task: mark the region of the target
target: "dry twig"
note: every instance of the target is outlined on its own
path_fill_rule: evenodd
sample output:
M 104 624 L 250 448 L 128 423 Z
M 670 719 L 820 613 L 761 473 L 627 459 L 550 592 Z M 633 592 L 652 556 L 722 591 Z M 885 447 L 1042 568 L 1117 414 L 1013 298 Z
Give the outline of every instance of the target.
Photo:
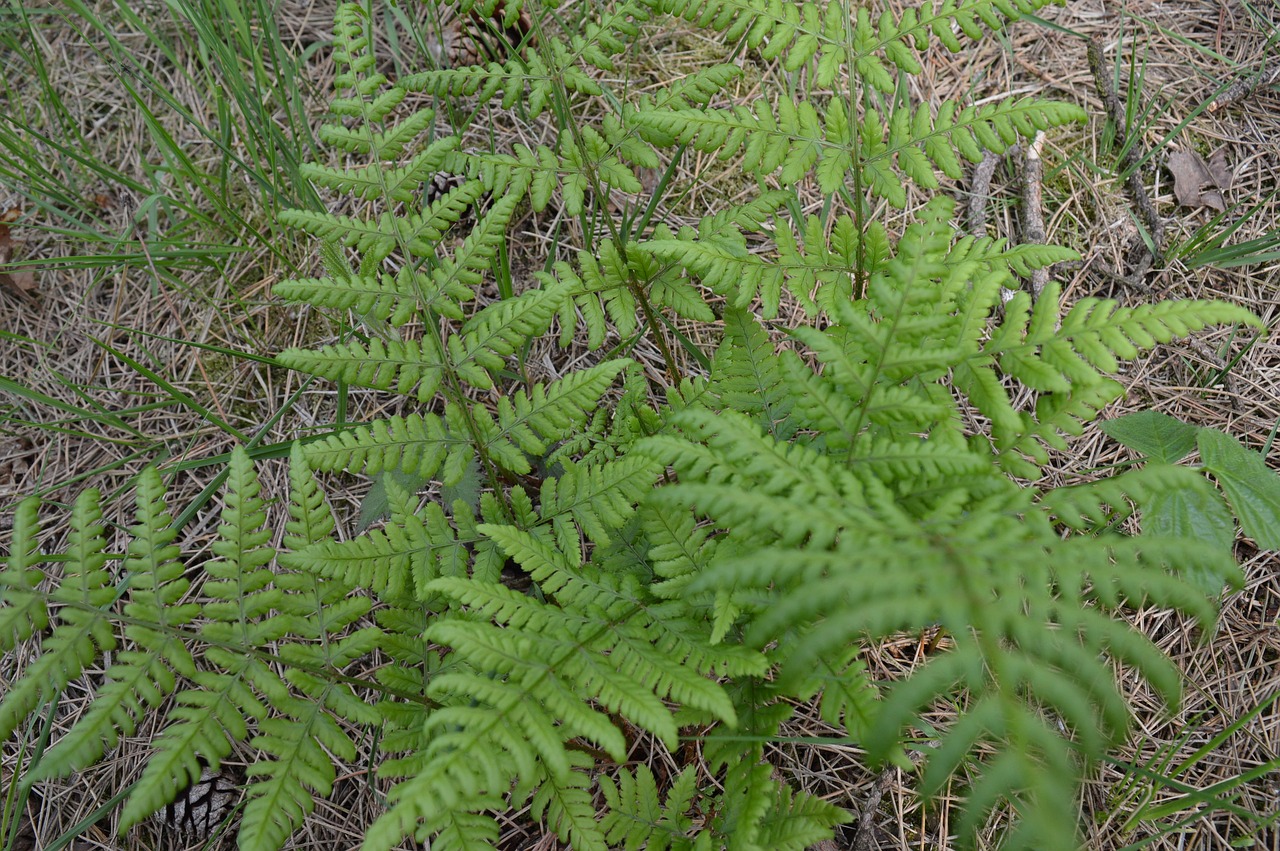
M 857 831 L 851 844 L 850 851 L 874 851 L 878 846 L 876 839 L 875 818 L 882 798 L 896 776 L 897 768 L 888 768 L 881 773 L 870 789 L 859 819 Z
M 985 151 L 982 161 L 974 168 L 967 211 L 967 224 L 969 232 L 977 239 L 986 235 L 987 209 L 991 201 L 990 184 L 1000 157 L 989 151 Z
M 1115 128 L 1114 145 L 1121 150 L 1120 165 L 1128 174 L 1126 188 L 1140 213 L 1153 240 L 1152 261 L 1159 261 L 1163 239 L 1163 224 L 1143 185 L 1140 174 L 1140 164 L 1145 157 L 1137 140 L 1130 141 L 1127 136 L 1124 107 L 1115 91 L 1111 78 L 1110 70 L 1105 61 L 1101 42 L 1095 37 L 1089 40 L 1087 51 L 1088 63 L 1094 79 L 1096 88 L 1102 100 L 1108 116 Z
M 1046 135 L 1040 130 L 1026 147 L 1025 155 L 1019 159 L 1022 189 L 1022 243 L 1027 244 L 1044 244 L 1047 238 L 1042 212 L 1042 163 L 1040 154 Z M 1031 276 L 1032 297 L 1038 299 L 1049 279 L 1049 270 L 1042 268 L 1033 270 Z
M 1264 61 L 1261 69 L 1252 75 L 1240 78 L 1214 99 L 1208 106 L 1208 112 L 1214 113 L 1228 106 L 1238 102 L 1244 100 L 1260 89 L 1265 87 L 1280 79 L 1280 65 L 1273 61 Z

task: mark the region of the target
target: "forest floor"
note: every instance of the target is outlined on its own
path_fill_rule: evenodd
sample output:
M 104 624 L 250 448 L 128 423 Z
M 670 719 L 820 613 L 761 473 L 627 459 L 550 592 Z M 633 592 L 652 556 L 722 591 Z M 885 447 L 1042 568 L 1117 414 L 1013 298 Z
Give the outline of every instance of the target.
M 335 326 L 318 313 L 292 311 L 268 297 L 274 282 L 316 270 L 313 245 L 272 226 L 276 203 L 245 176 L 263 164 L 259 141 L 233 133 L 211 138 L 197 128 L 219 127 L 219 103 L 191 40 L 159 5 L 139 4 L 135 17 L 104 1 L 93 9 L 95 26 L 70 9 L 30 10 L 21 62 L 0 61 L 0 212 L 15 210 L 12 230 L 0 230 L 0 258 L 35 263 L 0 275 L 0 510 L 33 492 L 68 505 L 84 486 L 121 494 L 144 464 L 159 455 L 185 474 L 172 485 L 177 507 L 212 483 L 235 442 L 284 443 L 304 427 L 333 421 L 334 396 L 294 374 L 235 353 L 269 354 L 332 334 Z M 1084 261 L 1059 273 L 1069 301 L 1099 295 L 1132 304 L 1167 298 L 1223 299 L 1254 311 L 1269 329 L 1260 335 L 1223 329 L 1158 348 L 1123 371 L 1129 397 L 1105 416 L 1149 408 L 1234 435 L 1254 449 L 1270 448 L 1280 423 L 1280 243 L 1248 255 L 1250 242 L 1280 234 L 1280 11 L 1274 0 L 1071 0 L 959 54 L 933 49 L 909 94 L 918 102 L 974 102 L 1035 94 L 1079 104 L 1091 114 L 1087 125 L 1052 132 L 1043 150 L 1046 240 L 1076 249 Z M 1185 677 L 1183 705 L 1171 716 L 1147 689 L 1121 674 L 1137 723 L 1129 745 L 1094 772 L 1082 804 L 1089 848 L 1219 849 L 1253 839 L 1253 849 L 1280 849 L 1280 559 L 1239 541 L 1246 587 L 1226 597 L 1212 635 L 1164 611 L 1132 611 L 1130 621 L 1173 659 Z M 833 848 L 934 849 L 948 847 L 953 799 L 921 805 L 906 774 L 869 774 L 853 745 L 814 745 L 811 739 L 838 736 L 807 706 L 773 749 L 778 769 L 839 804 L 868 815 L 838 838 Z M 40 849 L 65 836 L 75 849 L 150 848 L 160 840 L 143 830 L 117 840 L 109 817 L 93 823 L 143 759 L 148 730 L 123 740 L 115 758 L 61 786 L 42 784 L 31 820 Z M 1129 114 L 1127 133 L 1142 158 L 1139 174 L 1165 229 L 1160 258 L 1145 271 L 1133 267 L 1143 250 L 1142 217 L 1125 188 L 1085 52 L 1087 38 L 1098 38 Z M 285 50 L 304 58 L 292 94 L 299 112 L 280 123 L 322 117 L 333 70 L 325 48 L 333 9 L 283 3 L 276 22 Z M 719 58 L 721 48 L 677 26 L 657 27 L 619 73 L 660 80 Z M 346 798 L 323 804 L 293 847 L 354 848 L 377 807 L 356 769 Z M 1054 460 L 1057 481 L 1080 482 L 1134 456 L 1092 427 Z M 669 222 L 695 221 L 698 198 L 734 195 L 734 166 L 690 155 L 680 178 L 693 188 Z M 907 635 L 872 648 L 866 658 L 877 677 L 899 676 L 936 649 L 930 635 Z M 1019 239 L 1017 178 L 1003 160 L 992 179 L 988 233 Z M 786 93 L 796 82 L 775 63 L 760 63 L 734 95 L 745 103 Z M 348 480 L 334 502 L 350 527 L 368 482 Z M 187 546 L 197 548 L 211 540 L 218 518 L 211 508 L 187 525 Z M 530 129 L 491 114 L 476 133 L 497 133 L 499 147 Z M 120 71 L 120 48 L 167 85 L 156 91 Z M 1229 84 L 1263 74 L 1260 87 L 1232 104 L 1209 106 Z M 512 824 L 509 848 L 553 849 L 556 841 Z M 92 696 L 73 687 L 57 713 L 68 724 Z M 214 193 L 184 186 L 187 169 L 224 177 Z M 372 393 L 353 395 L 353 418 L 371 416 L 384 402 Z M 892 233 L 928 198 L 917 191 L 904 214 L 885 210 Z M 20 755 L 6 747 L 0 755 L 0 791 Z M 0 8 L 0 39 L 14 21 Z M 967 205 L 969 186 L 946 188 Z M 805 212 L 822 209 L 816 185 Z M 156 146 L 157 127 L 175 144 Z M 290 416 L 272 419 L 288 399 Z

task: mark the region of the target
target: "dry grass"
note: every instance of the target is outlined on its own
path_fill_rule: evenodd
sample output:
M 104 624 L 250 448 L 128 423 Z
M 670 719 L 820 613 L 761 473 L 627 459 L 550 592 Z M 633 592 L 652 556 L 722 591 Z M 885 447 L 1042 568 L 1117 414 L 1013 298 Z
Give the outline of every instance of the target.
M 210 459 L 251 435 L 297 392 L 291 413 L 260 436 L 264 447 L 334 419 L 334 395 L 290 373 L 187 344 L 268 353 L 335 333 L 328 318 L 269 304 L 266 292 L 277 279 L 316 272 L 307 243 L 270 231 L 270 214 L 241 180 L 238 203 L 271 240 L 255 240 L 245 228 L 192 236 L 248 245 L 214 269 L 161 257 L 88 268 L 75 258 L 111 248 L 65 235 L 68 224 L 143 249 L 177 219 L 148 220 L 145 185 L 181 194 L 155 172 L 160 155 L 105 57 L 107 44 L 66 17 L 47 15 L 38 29 L 53 91 L 57 91 L 88 155 L 138 183 L 113 182 L 67 163 L 47 141 L 34 143 L 70 188 L 64 204 L 41 210 L 0 182 L 0 209 L 23 207 L 22 257 L 40 260 L 38 304 L 0 290 L 0 374 L 67 406 L 63 409 L 0 389 L 0 505 L 37 490 L 64 503 L 89 484 L 117 493 L 152 457 Z M 1202 791 L 1280 756 L 1280 561 L 1240 544 L 1247 587 L 1227 600 L 1213 636 L 1163 612 L 1132 612 L 1131 621 L 1174 659 L 1186 676 L 1186 703 L 1173 718 L 1140 686 L 1129 695 L 1138 722 L 1132 745 L 1096 772 L 1083 801 L 1090 848 L 1114 849 L 1149 839 L 1152 849 L 1217 849 L 1247 835 L 1247 813 L 1266 818 L 1280 805 L 1276 771 L 1239 786 L 1204 816 L 1197 801 L 1157 822 L 1127 824 L 1142 804 L 1169 802 L 1177 793 L 1150 783 L 1152 770 Z M 1226 201 L 1246 205 L 1271 198 L 1235 235 L 1235 242 L 1259 236 L 1280 224 L 1280 93 L 1273 87 L 1213 114 L 1197 109 L 1227 82 L 1256 67 L 1280 13 L 1273 3 L 1132 0 L 1121 10 L 1102 0 L 1074 1 L 1043 16 L 1080 36 L 1101 38 L 1110 60 L 1137 61 L 1143 102 L 1155 105 L 1137 132 L 1152 156 L 1145 180 L 1167 225 L 1171 247 L 1189 240 L 1211 214 L 1176 206 L 1163 160 L 1175 147 L 1206 153 L 1223 146 L 1234 174 Z M 1049 239 L 1079 249 L 1085 262 L 1064 281 L 1070 298 L 1103 295 L 1134 303 L 1156 298 L 1218 298 L 1244 305 L 1275 326 L 1280 264 L 1191 269 L 1177 256 L 1145 278 L 1146 292 L 1117 283 L 1136 234 L 1133 215 L 1097 117 L 1085 128 L 1053 134 L 1046 154 L 1045 211 Z M 1159 349 L 1122 375 L 1131 393 L 1122 410 L 1154 408 L 1263 446 L 1280 421 L 1280 350 L 1269 334 L 1256 340 L 1221 331 Z M 933 50 L 910 95 L 921 102 L 1037 94 L 1073 101 L 1100 115 L 1081 40 L 1023 22 L 1003 37 L 955 55 Z M 947 795 L 925 808 L 911 794 L 911 777 L 868 774 L 856 746 L 781 743 L 775 749 L 778 766 L 806 786 L 859 813 L 870 799 L 871 848 L 946 848 L 955 800 Z M 151 731 L 145 729 L 122 743 L 115 756 L 65 785 L 41 784 L 27 814 L 42 843 L 64 834 L 137 776 Z M 353 848 L 379 807 L 367 764 L 352 766 L 291 847 Z M 676 78 L 723 54 L 702 32 L 652 29 L 625 74 L 643 86 Z M 688 223 L 743 193 L 738 165 L 689 154 L 678 178 L 689 189 L 661 213 L 671 227 Z M 197 63 L 188 46 L 167 60 L 104 3 L 97 10 L 141 61 L 170 83 L 171 95 L 203 123 L 217 125 L 207 91 L 182 70 Z M 577 224 L 550 211 L 520 225 L 515 269 L 541 268 L 553 231 L 563 245 L 582 243 Z M 546 126 L 486 108 L 469 126 L 468 137 L 480 149 L 546 141 Z M 1076 481 L 1127 456 L 1094 428 L 1056 461 L 1053 480 Z M 325 36 L 332 8 L 287 6 L 277 22 L 289 48 L 301 52 Z M 196 163 L 217 164 L 224 153 L 151 92 L 142 97 Z M 53 116 L 42 114 L 40 80 L 21 67 L 3 76 L 8 101 L 25 105 L 31 128 L 59 138 Z M 918 664 L 925 643 L 906 636 L 867 654 L 878 677 L 902 677 Z M 153 830 L 139 829 L 119 841 L 111 815 L 75 838 L 72 849 L 162 847 Z M 750 59 L 734 99 L 776 98 L 789 84 L 778 65 Z M 221 468 L 210 462 L 171 479 L 174 505 L 189 503 Z M 991 232 L 1016 238 L 1012 180 L 1001 175 Z M 504 848 L 557 847 L 517 813 L 506 827 Z M 65 729 L 83 707 L 96 674 L 69 690 L 53 724 Z M 840 736 L 802 706 L 787 733 L 797 738 Z M 534 350 L 528 362 L 557 375 L 579 355 L 548 348 Z M 364 485 L 347 481 L 334 497 L 349 529 Z M 217 507 L 209 504 L 187 529 L 196 549 L 212 535 Z M 333 68 L 320 50 L 305 68 L 315 92 L 325 92 Z M 352 418 L 391 413 L 377 394 L 355 393 Z M 168 403 L 114 422 L 73 412 L 116 412 L 154 401 Z M 664 373 L 660 354 L 651 346 L 636 353 L 656 378 Z M 161 372 L 173 389 L 163 390 L 125 357 Z M 0 771 L 4 777 L 22 756 L 5 742 Z M 820 211 L 823 198 L 811 187 L 802 197 L 805 213 Z M 263 473 L 267 493 L 283 492 L 279 468 Z M 1254 846 L 1280 850 L 1278 824 Z M 907 215 L 884 209 L 890 232 L 900 232 Z M 1208 749 L 1202 747 L 1238 719 L 1248 719 Z M 139 8 L 148 21 L 165 22 L 161 8 Z M 938 706 L 933 722 L 945 726 L 952 710 Z M 980 847 L 998 837 L 999 813 Z M 835 845 L 853 848 L 852 829 Z M 309 113 L 322 114 L 319 94 Z

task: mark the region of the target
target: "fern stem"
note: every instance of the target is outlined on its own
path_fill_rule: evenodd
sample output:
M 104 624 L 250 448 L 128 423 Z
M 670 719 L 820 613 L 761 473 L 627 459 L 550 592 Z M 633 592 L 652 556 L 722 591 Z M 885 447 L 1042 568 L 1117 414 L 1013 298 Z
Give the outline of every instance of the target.
M 608 203 L 604 193 L 590 154 L 569 109 L 567 92 L 561 77 L 557 76 L 553 80 L 554 106 L 562 131 L 567 129 L 574 145 L 578 150 L 596 206 Z M 627 264 L 627 288 L 640 306 L 647 325 L 651 330 L 651 338 L 658 347 L 664 363 L 671 386 L 678 386 L 681 379 L 680 369 L 667 342 L 661 332 L 661 323 L 644 287 Z M 599 217 L 604 221 L 619 257 L 626 258 L 626 240 L 612 216 L 606 214 Z M 589 241 L 594 230 L 584 223 L 584 235 Z M 539 16 L 533 16 L 535 30 L 540 30 Z M 539 34 L 539 44 L 546 44 L 546 39 Z M 548 67 L 554 67 L 554 63 L 548 62 Z

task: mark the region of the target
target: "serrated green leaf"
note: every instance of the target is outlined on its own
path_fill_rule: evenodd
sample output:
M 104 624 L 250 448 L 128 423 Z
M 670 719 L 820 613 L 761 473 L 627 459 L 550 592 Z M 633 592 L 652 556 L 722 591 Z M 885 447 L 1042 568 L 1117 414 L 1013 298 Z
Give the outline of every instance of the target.
M 1183 458 L 1195 448 L 1198 428 L 1161 412 L 1147 410 L 1130 414 L 1103 422 L 1099 425 L 1105 433 L 1125 446 L 1154 460 L 1166 463 L 1175 463 Z
M 1266 465 L 1261 455 L 1246 448 L 1233 438 L 1217 429 L 1200 429 L 1198 437 L 1198 445 L 1204 465 L 1214 476 L 1225 493 L 1245 533 L 1254 539 L 1259 546 L 1268 549 L 1280 549 L 1280 477 Z
M 1143 528 L 1146 533 L 1160 537 L 1183 538 L 1208 542 L 1228 552 L 1234 541 L 1235 524 L 1223 497 L 1207 481 L 1200 479 L 1202 486 L 1192 486 L 1157 493 L 1145 507 L 1143 515 Z M 1216 599 L 1221 592 L 1224 584 L 1222 575 L 1203 569 L 1193 569 L 1183 574 L 1193 585 L 1207 596 Z

